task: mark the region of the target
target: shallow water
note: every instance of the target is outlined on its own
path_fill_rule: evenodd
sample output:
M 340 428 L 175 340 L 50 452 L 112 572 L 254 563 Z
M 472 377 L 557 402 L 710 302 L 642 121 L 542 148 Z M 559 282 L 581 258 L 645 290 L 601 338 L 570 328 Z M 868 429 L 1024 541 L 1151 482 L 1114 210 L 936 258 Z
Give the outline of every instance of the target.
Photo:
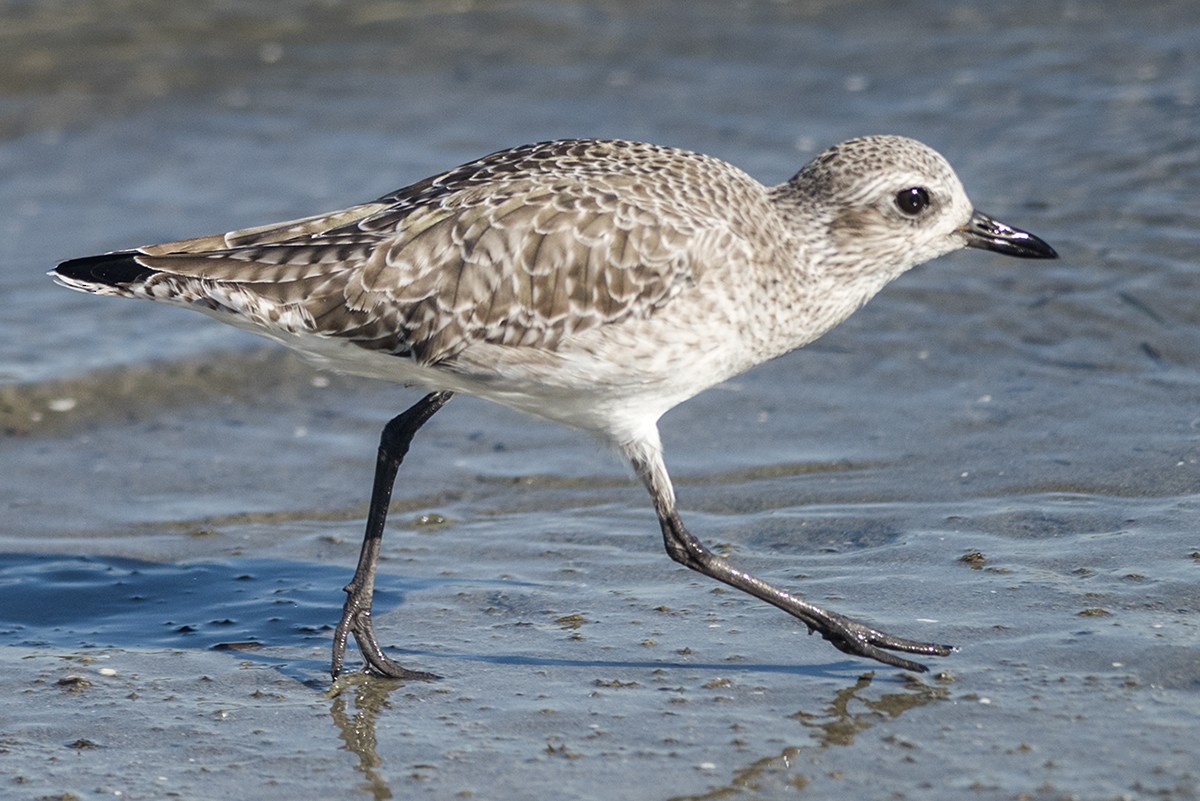
M 0 278 L 7 300 L 0 319 L 0 772 L 7 797 L 268 797 L 1117 799 L 1200 795 L 1194 752 L 1200 712 L 1200 394 L 1196 289 L 1200 6 L 1190 3 L 855 4 L 795 3 L 36 3 L 0 3 Z M 87 297 L 54 287 L 42 273 L 63 258 L 301 215 L 369 198 L 495 148 L 565 135 L 622 136 L 705 150 L 777 183 L 827 143 L 873 131 L 914 135 L 947 154 L 979 208 L 1047 238 L 1064 258 L 1040 264 L 964 252 L 909 273 L 827 338 L 684 404 L 662 421 L 667 455 L 690 528 L 752 572 L 884 628 L 961 647 L 921 678 L 843 656 L 770 608 L 687 573 L 664 556 L 647 497 L 609 454 L 581 434 L 459 398 L 424 429 L 398 484 L 376 618 L 381 639 L 409 664 L 445 677 L 431 685 L 348 679 L 327 696 L 328 642 L 357 553 L 379 426 L 417 396 L 400 388 L 317 373 L 250 336 L 176 309 Z

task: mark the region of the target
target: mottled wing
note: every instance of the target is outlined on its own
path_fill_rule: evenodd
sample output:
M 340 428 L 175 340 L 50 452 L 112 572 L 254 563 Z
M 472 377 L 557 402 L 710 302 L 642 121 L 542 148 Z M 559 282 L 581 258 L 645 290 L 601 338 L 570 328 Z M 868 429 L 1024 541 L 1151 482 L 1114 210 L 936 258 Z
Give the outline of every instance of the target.
M 366 204 L 320 217 L 145 248 L 127 254 L 144 272 L 125 294 L 199 305 L 218 314 L 245 318 L 238 325 L 345 338 L 369 348 L 412 357 L 425 364 L 447 361 L 474 342 L 553 349 L 570 335 L 631 316 L 649 315 L 697 279 L 710 259 L 738 250 L 740 242 L 709 198 L 692 197 L 690 170 L 717 166 L 742 175 L 721 162 L 652 146 L 615 142 L 576 141 L 538 144 L 496 154 Z
M 457 197 L 442 206 L 415 212 L 353 275 L 346 289 L 346 309 L 369 314 L 375 332 L 354 332 L 374 339 L 376 346 L 395 351 L 408 347 L 423 361 L 440 361 L 474 342 L 554 349 L 566 336 L 631 315 L 648 315 L 697 278 L 702 265 L 689 248 L 695 232 L 681 222 L 638 220 L 646 210 L 590 184 L 512 182 L 482 198 Z

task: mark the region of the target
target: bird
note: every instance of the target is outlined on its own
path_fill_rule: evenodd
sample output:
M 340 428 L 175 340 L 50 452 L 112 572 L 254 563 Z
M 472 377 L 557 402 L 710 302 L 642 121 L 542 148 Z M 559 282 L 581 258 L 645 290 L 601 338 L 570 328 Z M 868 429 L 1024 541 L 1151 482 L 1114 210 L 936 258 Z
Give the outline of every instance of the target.
M 953 168 L 937 151 L 907 136 L 873 135 L 849 139 L 824 150 L 784 182 L 769 187 L 725 160 L 687 150 L 626 140 L 572 139 L 537 142 L 492 153 L 362 204 L 300 219 L 63 261 L 48 274 L 67 288 L 102 295 L 147 299 L 190 308 L 291 347 L 319 368 L 399 382 L 427 393 L 382 429 L 362 548 L 333 637 L 330 675 L 342 675 L 350 636 L 361 651 L 364 673 L 404 680 L 436 680 L 432 673 L 400 665 L 379 644 L 371 618 L 379 552 L 396 475 L 418 430 L 456 394 L 471 395 L 591 433 L 623 456 L 651 496 L 666 551 L 674 561 L 777 607 L 846 654 L 921 673 L 928 666 L 906 656 L 949 656 L 955 647 L 899 637 L 807 601 L 734 566 L 685 528 L 663 454 L 657 421 L 668 410 L 722 381 L 812 342 L 843 321 L 895 278 L 919 264 L 962 248 L 977 248 L 1024 259 L 1058 258 L 1046 241 L 975 210 Z

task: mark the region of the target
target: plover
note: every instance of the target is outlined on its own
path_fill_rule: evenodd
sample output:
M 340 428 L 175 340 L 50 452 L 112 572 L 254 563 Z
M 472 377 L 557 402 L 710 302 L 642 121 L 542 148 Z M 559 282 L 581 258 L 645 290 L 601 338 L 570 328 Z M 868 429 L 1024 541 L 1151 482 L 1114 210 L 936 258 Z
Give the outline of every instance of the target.
M 867 136 L 826 149 L 786 182 L 768 188 L 724 160 L 645 143 L 609 140 L 554 140 L 500 151 L 357 206 L 297 220 L 66 261 L 50 274 L 68 288 L 104 295 L 143 298 L 188 307 L 290 346 L 320 367 L 420 386 L 430 392 L 383 428 L 363 546 L 334 638 L 331 673 L 342 673 L 347 639 L 353 634 L 369 672 L 410 680 L 434 676 L 398 665 L 380 648 L 370 620 L 376 565 L 396 472 L 416 431 L 456 393 L 470 394 L 591 432 L 623 454 L 651 494 L 667 552 L 675 561 L 781 608 L 844 652 L 917 672 L 927 667 L 898 654 L 946 656 L 952 647 L 897 637 L 815 605 L 732 566 L 684 528 L 663 457 L 656 421 L 669 409 L 721 381 L 806 344 L 826 333 L 908 268 L 966 246 L 1024 258 L 1056 258 L 1046 242 L 975 211 L 949 163 L 927 145 L 899 136 Z

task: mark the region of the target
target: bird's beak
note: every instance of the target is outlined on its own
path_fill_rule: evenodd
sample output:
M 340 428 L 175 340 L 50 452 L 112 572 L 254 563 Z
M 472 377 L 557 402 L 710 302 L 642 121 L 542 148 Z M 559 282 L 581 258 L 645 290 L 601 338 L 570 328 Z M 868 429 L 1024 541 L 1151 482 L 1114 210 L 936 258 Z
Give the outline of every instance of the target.
M 967 224 L 958 229 L 965 236 L 966 246 L 990 250 L 1006 255 L 1025 258 L 1054 259 L 1058 255 L 1054 249 L 1039 237 L 1022 230 L 1013 228 L 975 210 Z

